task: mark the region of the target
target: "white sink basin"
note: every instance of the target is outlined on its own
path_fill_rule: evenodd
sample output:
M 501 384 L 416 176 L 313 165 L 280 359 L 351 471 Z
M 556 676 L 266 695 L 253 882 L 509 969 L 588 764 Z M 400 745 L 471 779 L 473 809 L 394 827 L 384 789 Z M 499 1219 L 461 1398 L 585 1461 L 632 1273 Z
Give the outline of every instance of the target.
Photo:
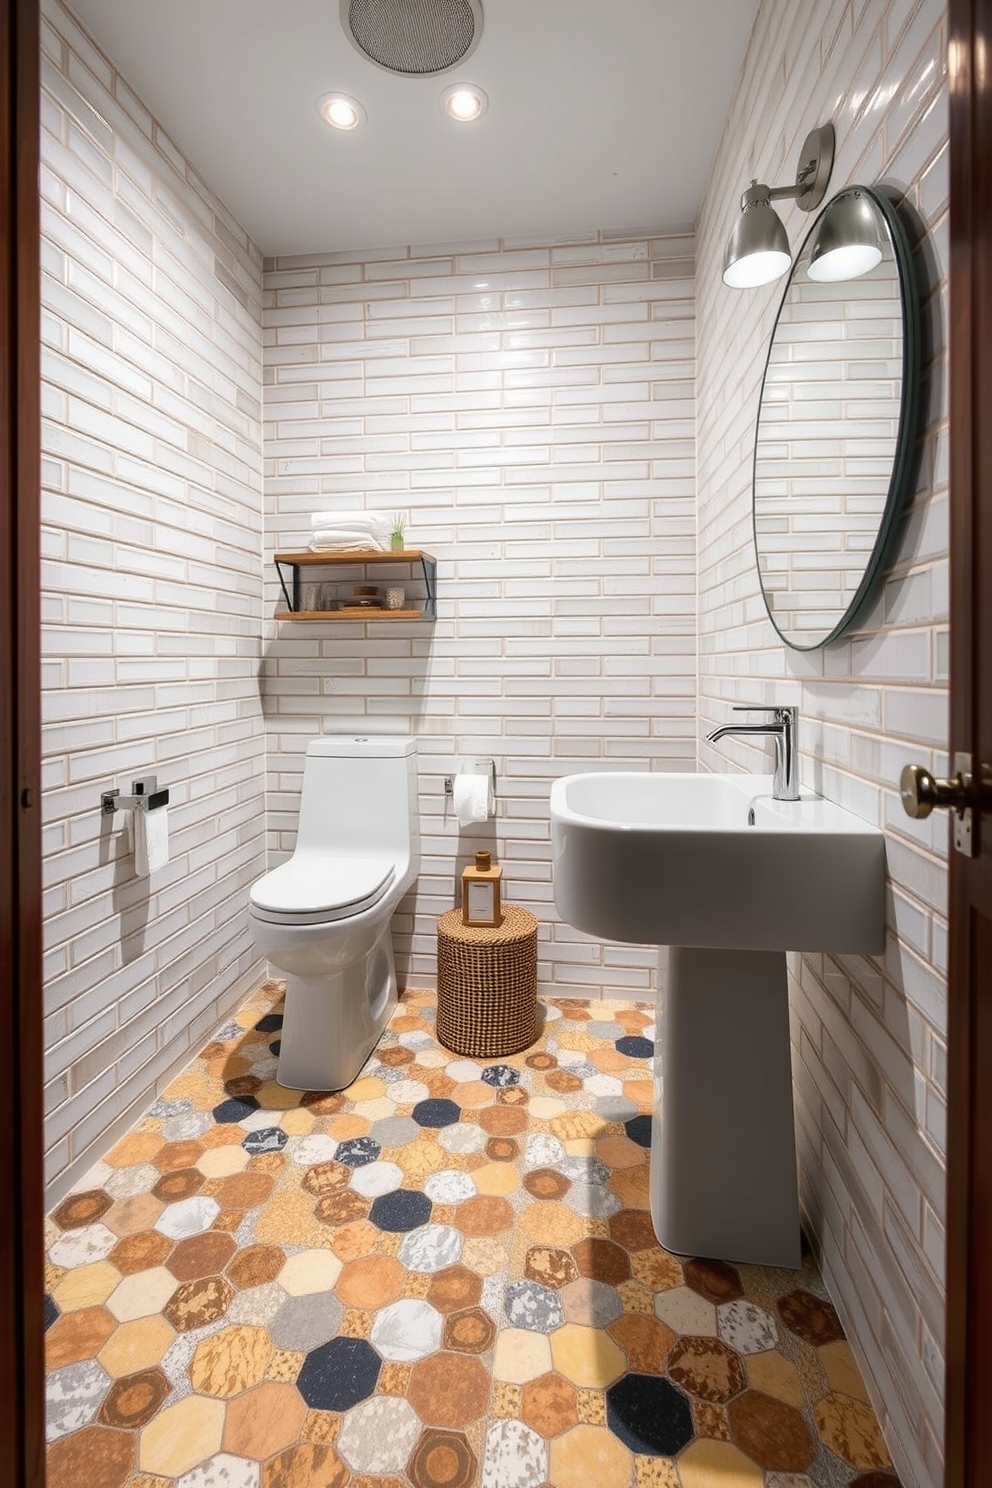
M 792 803 L 771 798 L 771 776 L 604 772 L 566 776 L 553 783 L 551 795 L 555 900 L 560 915 L 576 928 L 605 939 L 658 945 L 765 950 L 798 950 L 880 954 L 884 946 L 884 834 L 833 803 L 809 794 Z

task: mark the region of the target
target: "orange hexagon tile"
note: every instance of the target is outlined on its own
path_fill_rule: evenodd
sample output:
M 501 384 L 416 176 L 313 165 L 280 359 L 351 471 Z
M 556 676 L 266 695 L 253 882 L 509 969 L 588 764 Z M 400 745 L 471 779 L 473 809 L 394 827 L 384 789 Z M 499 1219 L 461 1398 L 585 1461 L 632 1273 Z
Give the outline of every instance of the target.
M 111 1429 L 97 1425 L 88 1427 L 53 1442 L 49 1448 L 46 1465 L 45 1488 L 77 1488 L 80 1483 L 100 1484 L 102 1488 L 122 1488 L 131 1475 L 135 1454 L 135 1438 L 132 1432 Z
M 238 1456 L 261 1460 L 295 1443 L 306 1412 L 306 1405 L 295 1385 L 288 1383 L 263 1383 L 242 1393 L 230 1401 L 227 1407 L 222 1445 L 224 1450 Z
M 117 1327 L 117 1320 L 103 1306 L 80 1309 L 63 1314 L 45 1334 L 46 1365 L 49 1370 L 55 1370 L 69 1364 L 94 1357 Z
M 425 1425 L 464 1428 L 479 1420 L 486 1412 L 492 1377 L 479 1360 L 471 1356 L 442 1350 L 427 1356 L 413 1365 L 407 1398 Z
M 570 1428 L 578 1423 L 577 1391 L 574 1384 L 559 1374 L 552 1372 L 526 1383 L 521 1389 L 520 1412 L 521 1419 L 530 1427 L 544 1437 L 551 1438 Z

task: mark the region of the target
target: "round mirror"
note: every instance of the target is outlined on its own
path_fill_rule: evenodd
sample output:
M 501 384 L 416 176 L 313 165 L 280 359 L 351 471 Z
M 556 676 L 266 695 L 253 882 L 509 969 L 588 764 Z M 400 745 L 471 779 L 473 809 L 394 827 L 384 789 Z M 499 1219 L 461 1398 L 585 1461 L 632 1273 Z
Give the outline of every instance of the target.
M 776 318 L 763 379 L 756 432 L 753 489 L 754 540 L 759 577 L 768 614 L 782 639 L 794 649 L 812 650 L 838 637 L 861 608 L 883 563 L 897 512 L 913 472 L 919 396 L 919 311 L 906 234 L 889 200 L 870 187 L 854 186 L 832 198 L 817 217 L 794 262 Z

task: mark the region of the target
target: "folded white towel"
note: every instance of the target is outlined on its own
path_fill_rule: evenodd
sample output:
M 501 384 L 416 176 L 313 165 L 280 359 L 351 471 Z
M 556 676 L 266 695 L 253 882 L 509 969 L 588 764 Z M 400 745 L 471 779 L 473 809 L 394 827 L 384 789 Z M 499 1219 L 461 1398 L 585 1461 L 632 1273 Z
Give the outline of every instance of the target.
M 388 544 L 370 533 L 360 534 L 345 530 L 324 529 L 313 534 L 309 544 L 309 551 L 385 552 Z
M 315 530 L 327 527 L 336 528 L 358 528 L 362 530 L 373 530 L 384 527 L 388 535 L 390 520 L 388 516 L 380 512 L 361 510 L 348 510 L 344 511 L 324 511 L 311 514 L 311 527 Z

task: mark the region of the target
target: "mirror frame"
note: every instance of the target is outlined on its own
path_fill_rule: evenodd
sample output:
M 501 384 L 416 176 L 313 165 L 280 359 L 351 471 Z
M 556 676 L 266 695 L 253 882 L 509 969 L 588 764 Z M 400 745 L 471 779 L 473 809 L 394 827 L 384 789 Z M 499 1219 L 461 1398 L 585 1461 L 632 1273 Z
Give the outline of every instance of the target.
M 890 199 L 876 188 L 852 183 L 826 201 L 805 236 L 794 259 L 775 316 L 763 372 L 756 419 L 751 489 L 752 531 L 756 566 L 761 594 L 771 625 L 783 643 L 794 651 L 811 652 L 833 643 L 853 624 L 866 603 L 883 568 L 887 565 L 898 526 L 897 519 L 915 478 L 919 451 L 918 430 L 922 383 L 920 299 L 907 232 Z M 822 217 L 836 199 L 855 189 L 864 193 L 882 215 L 889 234 L 898 275 L 903 317 L 902 381 L 899 418 L 888 490 L 876 536 L 856 592 L 834 628 L 809 645 L 801 645 L 784 634 L 774 618 L 762 578 L 756 522 L 755 495 L 758 466 L 758 439 L 766 380 L 779 322 L 795 275 L 805 250 Z

